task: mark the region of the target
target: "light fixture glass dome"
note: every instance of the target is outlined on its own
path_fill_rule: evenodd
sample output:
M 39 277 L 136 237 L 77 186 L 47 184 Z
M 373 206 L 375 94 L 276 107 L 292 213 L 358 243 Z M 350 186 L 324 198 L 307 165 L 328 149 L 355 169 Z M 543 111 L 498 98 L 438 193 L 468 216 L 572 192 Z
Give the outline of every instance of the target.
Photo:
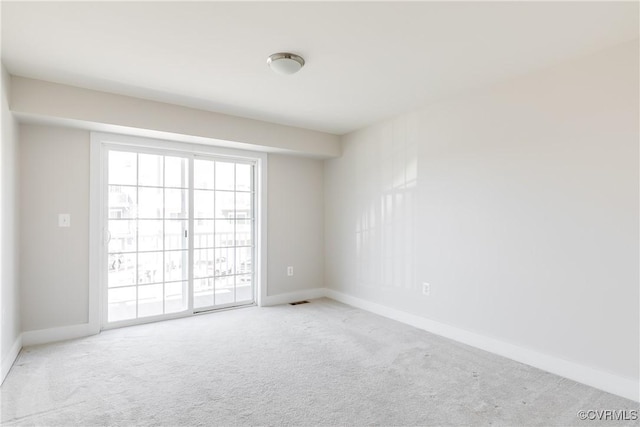
M 272 70 L 280 74 L 293 74 L 299 71 L 303 67 L 305 63 L 304 59 L 300 56 L 295 54 L 283 52 L 270 55 L 267 60 L 267 63 Z

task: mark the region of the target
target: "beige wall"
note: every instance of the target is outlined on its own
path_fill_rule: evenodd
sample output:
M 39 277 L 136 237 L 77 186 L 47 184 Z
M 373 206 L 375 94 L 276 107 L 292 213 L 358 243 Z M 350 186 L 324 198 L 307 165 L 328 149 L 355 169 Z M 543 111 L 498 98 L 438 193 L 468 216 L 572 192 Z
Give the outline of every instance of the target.
M 22 124 L 20 128 L 20 161 L 21 225 L 20 229 L 21 259 L 22 324 L 25 331 L 87 323 L 89 278 L 88 264 L 89 176 L 89 132 L 55 127 Z M 58 215 L 62 213 L 71 214 L 71 228 L 58 228 Z
M 2 374 L 0 378 L 1 383 L 12 362 L 9 356 L 17 341 L 21 331 L 20 318 L 19 286 L 18 263 L 18 237 L 17 228 L 19 220 L 18 209 L 18 193 L 16 189 L 18 184 L 18 126 L 15 119 L 9 109 L 9 84 L 10 78 L 3 65 L 1 71 L 1 115 L 2 127 L 0 149 L 0 201 L 1 205 L 0 220 L 0 277 L 1 281 L 0 298 L 1 313 L 0 344 L 0 351 L 2 363 Z
M 359 298 L 464 329 L 542 353 L 637 381 L 639 356 L 638 165 L 638 41 L 574 61 L 371 126 L 343 137 L 343 157 L 326 161 L 325 176 L 326 286 Z M 422 281 L 431 283 L 431 296 L 422 296 Z
M 323 267 L 324 259 L 323 163 L 318 160 L 282 155 L 269 155 L 268 164 L 268 295 L 273 295 L 307 289 L 324 287 Z M 294 266 L 294 276 L 287 276 L 287 266 Z
M 21 155 L 20 159 L 21 177 L 21 267 L 23 331 L 27 331 L 85 323 L 88 319 L 89 171 L 89 131 L 43 125 L 23 124 L 20 128 Z M 268 296 L 276 295 L 291 291 L 323 286 L 323 209 L 323 161 L 297 157 L 269 154 L 267 175 L 268 197 Z M 59 228 L 57 222 L 59 213 L 71 213 L 71 228 Z M 294 266 L 294 277 L 286 277 L 286 268 L 290 265 Z
M 332 134 L 227 115 L 175 105 L 97 91 L 16 76 L 12 80 L 12 111 L 22 116 L 45 117 L 68 123 L 74 126 L 95 129 L 110 132 L 154 137 L 162 139 L 201 143 L 211 143 L 210 139 L 218 140 L 214 144 L 248 150 L 295 153 L 320 158 L 340 156 L 339 137 Z

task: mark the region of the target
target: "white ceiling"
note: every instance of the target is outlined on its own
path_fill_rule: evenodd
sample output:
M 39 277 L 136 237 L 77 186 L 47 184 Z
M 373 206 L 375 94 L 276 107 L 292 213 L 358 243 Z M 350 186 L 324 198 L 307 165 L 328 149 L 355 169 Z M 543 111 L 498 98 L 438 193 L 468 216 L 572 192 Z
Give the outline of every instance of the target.
M 638 37 L 638 2 L 446 2 L 354 2 L 287 2 L 283 3 L 213 2 L 2 2 L 2 61 L 12 74 L 150 99 L 305 128 L 341 134 L 455 94 L 553 64 L 569 58 L 580 56 Z M 265 64 L 268 54 L 287 50 L 302 55 L 308 64 L 294 76 L 275 75 Z

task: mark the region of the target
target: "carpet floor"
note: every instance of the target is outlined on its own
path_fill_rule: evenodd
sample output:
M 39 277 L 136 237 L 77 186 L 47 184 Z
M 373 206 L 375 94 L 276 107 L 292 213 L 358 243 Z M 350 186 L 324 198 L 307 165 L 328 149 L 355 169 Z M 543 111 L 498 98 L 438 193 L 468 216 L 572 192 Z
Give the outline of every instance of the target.
M 298 306 L 254 307 L 107 331 L 93 337 L 24 348 L 1 388 L 1 425 L 92 426 L 297 425 L 456 425 L 551 426 L 640 425 L 637 421 L 580 421 L 576 415 L 579 410 L 637 410 L 639 404 L 509 360 L 325 298 Z

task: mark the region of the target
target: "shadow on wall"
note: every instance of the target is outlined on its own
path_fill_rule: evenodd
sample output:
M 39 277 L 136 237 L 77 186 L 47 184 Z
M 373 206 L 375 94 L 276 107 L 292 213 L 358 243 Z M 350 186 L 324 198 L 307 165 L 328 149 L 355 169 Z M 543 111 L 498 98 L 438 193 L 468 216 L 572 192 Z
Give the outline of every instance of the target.
M 410 137 L 406 118 L 400 118 L 384 125 L 381 135 L 366 151 L 368 157 L 359 159 L 356 168 L 356 188 L 364 189 L 357 196 L 358 217 L 356 227 L 356 249 L 357 265 L 356 278 L 358 286 L 381 289 L 404 288 L 413 288 L 416 282 L 416 267 L 415 263 L 416 233 L 415 227 L 417 174 L 418 170 L 417 145 L 415 139 Z

